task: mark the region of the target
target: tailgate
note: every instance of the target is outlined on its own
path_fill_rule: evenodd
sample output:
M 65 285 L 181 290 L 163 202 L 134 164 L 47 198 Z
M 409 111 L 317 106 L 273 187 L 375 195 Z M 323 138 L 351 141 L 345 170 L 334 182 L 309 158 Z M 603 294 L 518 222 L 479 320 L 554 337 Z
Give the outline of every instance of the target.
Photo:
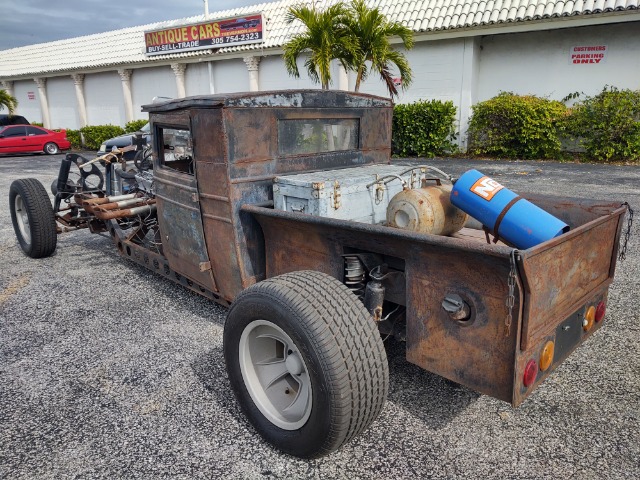
M 627 208 L 624 204 L 582 201 L 572 202 L 547 197 L 531 199 L 540 206 L 572 226 L 572 230 L 568 233 L 520 253 L 518 264 L 521 286 L 524 292 L 521 316 L 522 320 L 519 352 L 516 359 L 514 398 L 512 402 L 516 405 L 589 335 L 600 326 L 600 322 L 592 322 L 584 329 L 582 324 L 589 308 L 606 301 L 607 289 L 613 280 L 623 217 Z M 554 342 L 555 352 L 552 365 L 543 372 L 539 372 L 531 388 L 523 388 L 522 375 L 527 363 L 534 359 L 538 364 L 544 347 L 549 342 Z

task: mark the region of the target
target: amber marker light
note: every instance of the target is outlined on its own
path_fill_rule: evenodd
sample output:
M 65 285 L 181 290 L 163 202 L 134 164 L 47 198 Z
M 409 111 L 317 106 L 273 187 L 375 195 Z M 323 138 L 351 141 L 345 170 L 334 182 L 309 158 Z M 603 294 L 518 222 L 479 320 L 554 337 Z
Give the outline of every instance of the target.
M 538 366 L 536 362 L 532 358 L 527 364 L 524 371 L 523 382 L 524 386 L 527 387 L 531 386 L 534 382 L 536 378 L 538 371 Z
M 593 326 L 596 314 L 596 309 L 594 306 L 590 306 L 585 314 L 583 321 L 583 330 L 585 331 L 589 331 Z
M 600 322 L 604 317 L 606 312 L 606 304 L 602 301 L 600 301 L 597 306 L 596 308 L 595 315 L 595 320 L 596 322 Z
M 545 371 L 549 368 L 553 361 L 554 353 L 554 341 L 548 341 L 543 348 L 540 356 L 539 367 L 541 371 Z

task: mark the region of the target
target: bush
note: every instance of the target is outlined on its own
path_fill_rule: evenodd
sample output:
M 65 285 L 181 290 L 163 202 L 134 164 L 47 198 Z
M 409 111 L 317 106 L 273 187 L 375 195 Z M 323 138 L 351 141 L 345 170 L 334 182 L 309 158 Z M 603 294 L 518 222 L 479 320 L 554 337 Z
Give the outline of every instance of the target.
M 73 149 L 79 149 L 82 147 L 81 143 L 80 130 L 66 129 L 66 136 L 67 138 L 70 142 Z
M 640 91 L 620 90 L 614 87 L 606 87 L 598 94 L 578 102 L 571 108 L 571 115 L 565 120 L 565 129 L 568 136 L 578 141 L 578 145 L 582 147 L 590 159 L 601 161 L 640 160 Z
M 111 125 L 102 125 L 98 126 L 87 126 L 80 129 L 80 131 L 84 137 L 84 146 L 90 150 L 98 150 L 101 144 L 105 141 L 111 138 L 116 137 L 125 133 L 124 129 L 122 127 Z
M 142 119 L 140 120 L 134 120 L 130 122 L 126 123 L 125 128 L 124 126 L 125 132 L 126 133 L 133 133 L 139 131 L 147 122 L 148 124 L 148 120 Z
M 558 131 L 563 128 L 563 119 L 567 114 L 567 107 L 560 102 L 533 96 L 522 96 L 507 92 L 502 92 L 494 98 L 472 106 L 473 113 L 470 120 L 468 133 L 470 154 L 491 155 L 499 157 L 532 159 L 541 158 L 555 158 L 560 155 L 561 147 Z
M 392 153 L 401 156 L 433 156 L 452 152 L 456 150 L 456 146 L 453 142 L 455 138 L 455 129 L 454 124 L 456 117 L 456 108 L 451 100 L 444 102 L 437 100 L 430 101 L 420 101 L 410 104 L 399 104 L 394 107 L 392 130 Z

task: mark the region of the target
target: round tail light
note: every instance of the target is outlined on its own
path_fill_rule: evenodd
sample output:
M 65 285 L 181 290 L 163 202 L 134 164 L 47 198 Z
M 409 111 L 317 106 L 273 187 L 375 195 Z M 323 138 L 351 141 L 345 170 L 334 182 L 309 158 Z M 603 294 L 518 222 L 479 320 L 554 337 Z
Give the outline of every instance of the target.
M 539 367 L 541 371 L 545 371 L 549 368 L 553 361 L 554 353 L 554 341 L 548 341 L 543 348 L 540 356 Z
M 590 306 L 585 314 L 583 321 L 583 330 L 585 331 L 589 331 L 593 326 L 595 318 L 596 313 L 596 309 L 594 306 Z
M 596 322 L 600 322 L 604 317 L 606 312 L 606 304 L 602 301 L 600 302 L 599 302 L 596 308 L 595 315 L 595 320 Z
M 538 366 L 536 362 L 532 358 L 527 364 L 524 371 L 523 382 L 524 386 L 527 387 L 531 386 L 534 382 L 536 378 L 538 371 Z

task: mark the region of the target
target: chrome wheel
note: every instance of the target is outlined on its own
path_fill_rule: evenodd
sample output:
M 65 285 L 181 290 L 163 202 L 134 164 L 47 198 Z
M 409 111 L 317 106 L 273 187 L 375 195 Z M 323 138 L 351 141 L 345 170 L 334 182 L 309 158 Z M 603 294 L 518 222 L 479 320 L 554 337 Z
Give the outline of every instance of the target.
M 59 153 L 59 149 L 57 145 L 57 144 L 50 142 L 46 144 L 45 143 L 44 150 L 47 154 L 55 154 Z
M 307 366 L 299 350 L 286 332 L 272 322 L 265 320 L 254 320 L 245 327 L 239 341 L 239 365 L 245 385 L 253 401 L 263 415 L 276 426 L 285 430 L 295 430 L 300 428 L 308 421 L 312 408 L 312 387 Z
M 28 215 L 25 205 L 23 201 L 22 196 L 16 195 L 14 202 L 14 206 L 15 210 L 17 225 L 23 238 L 26 243 L 31 243 L 31 232 Z

